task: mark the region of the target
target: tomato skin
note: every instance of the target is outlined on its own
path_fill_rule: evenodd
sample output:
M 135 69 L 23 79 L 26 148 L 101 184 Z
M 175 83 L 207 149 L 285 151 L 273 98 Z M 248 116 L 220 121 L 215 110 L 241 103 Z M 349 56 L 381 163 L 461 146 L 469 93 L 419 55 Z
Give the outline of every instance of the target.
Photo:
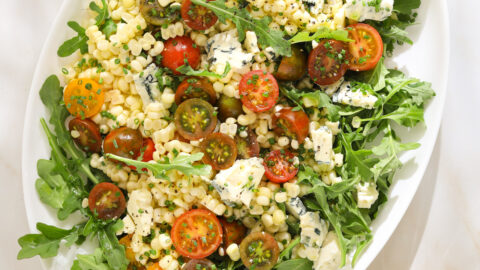
M 246 268 L 249 269 L 254 263 L 255 258 L 257 261 L 254 268 L 256 270 L 268 270 L 272 269 L 277 262 L 279 255 L 279 248 L 277 242 L 272 235 L 264 232 L 253 232 L 255 233 L 250 233 L 247 237 L 243 239 L 240 245 L 240 251 L 241 259 Z
M 88 200 L 89 202 L 89 207 L 92 213 L 97 213 L 99 218 L 106 220 L 120 217 L 125 211 L 126 207 L 126 201 L 124 196 L 120 189 L 115 185 L 111 183 L 107 182 L 103 182 L 96 185 L 90 192 Z
M 140 132 L 137 130 L 126 127 L 122 127 L 111 131 L 105 138 L 103 144 L 103 149 L 104 153 L 110 153 L 119 156 L 127 158 L 132 159 L 138 155 L 140 151 L 143 144 L 143 138 Z
M 179 19 L 180 15 L 178 11 L 174 12 L 166 12 L 166 8 L 161 6 L 158 1 L 146 0 L 140 0 L 139 8 L 142 15 L 146 22 L 152 25 L 158 26 L 162 26 L 164 24 L 172 24 Z M 154 33 L 151 34 L 155 37 Z
M 195 30 L 205 30 L 211 27 L 217 22 L 218 18 L 214 13 L 214 12 L 210 10 L 205 7 L 193 4 L 190 0 L 184 0 L 181 7 L 181 15 L 186 24 L 191 28 Z
M 162 269 L 157 261 L 156 263 L 154 263 L 149 266 L 148 266 L 147 270 L 162 270 Z
M 272 182 L 277 183 L 283 183 L 293 179 L 298 172 L 298 167 L 294 165 L 293 161 L 295 157 L 293 153 L 283 150 L 272 150 L 264 159 L 265 176 Z
M 200 146 L 204 154 L 203 158 L 203 162 L 212 166 L 213 169 L 218 170 L 223 170 L 228 168 L 232 166 L 236 159 L 237 155 L 237 148 L 234 140 L 229 136 L 222 133 L 212 133 L 205 138 L 202 142 Z
M 170 233 L 175 250 L 180 254 L 189 258 L 196 259 L 204 258 L 212 254 L 220 245 L 222 241 L 223 235 L 221 224 L 215 214 L 205 209 L 193 209 L 183 214 L 175 220 Z
M 68 124 L 69 130 L 71 132 L 74 130 L 80 134 L 78 138 L 73 138 L 74 141 L 79 148 L 86 152 L 93 153 L 100 153 L 102 148 L 102 138 L 99 129 L 98 125 L 90 119 L 85 119 L 75 118 L 70 120 Z
M 139 152 L 136 157 L 133 158 L 137 160 L 142 156 L 141 161 L 146 162 L 153 160 L 153 154 L 155 151 L 155 145 L 152 139 L 150 138 L 146 138 L 143 140 L 143 144 Z M 133 170 L 136 170 L 136 167 L 132 165 L 128 166 Z M 142 171 L 146 172 L 148 171 L 145 167 Z
M 237 154 L 238 158 L 243 159 L 247 159 L 253 157 L 258 157 L 260 152 L 260 147 L 255 134 L 252 130 L 248 129 L 247 134 L 248 134 L 246 138 L 243 138 L 239 136 L 240 135 L 235 136 L 235 142 L 237 146 Z
M 304 50 L 301 47 L 293 45 L 292 48 L 292 55 L 289 57 L 283 57 L 277 70 L 275 74 L 274 74 L 277 79 L 287 81 L 295 81 L 301 79 L 305 75 L 307 68 L 307 56 Z
M 216 94 L 213 88 L 212 84 L 209 80 L 205 78 L 190 77 L 185 79 L 181 82 L 177 88 L 175 96 L 175 101 L 177 105 L 181 104 L 185 100 L 193 98 L 198 98 L 203 99 L 213 105 L 216 103 Z
M 347 48 L 343 42 L 335 40 L 323 40 L 310 52 L 308 60 L 308 72 L 311 79 L 318 85 L 328 85 L 334 83 L 344 76 L 348 68 L 347 61 L 348 61 Z
M 364 23 L 357 23 L 347 27 L 349 34 L 349 38 L 355 41 L 348 43 L 349 52 L 351 56 L 349 66 L 349 70 L 360 71 L 364 71 L 373 69 L 381 58 L 383 53 L 383 41 L 377 30 L 373 27 Z
M 101 108 L 104 103 L 105 96 L 104 92 L 101 88 L 100 84 L 95 81 L 91 79 L 85 78 L 80 78 L 78 79 L 71 80 L 65 88 L 64 93 L 64 99 L 65 105 L 70 114 L 74 116 L 84 118 L 82 119 L 91 117 L 100 112 Z
M 278 100 L 279 94 L 279 88 L 276 80 L 273 75 L 267 72 L 260 70 L 255 70 L 245 74 L 242 78 L 239 85 L 239 89 L 243 105 L 253 112 L 262 112 L 266 111 L 270 109 L 275 105 Z
M 131 263 L 136 263 L 135 253 L 133 251 L 131 247 L 132 237 L 134 235 L 130 234 L 123 237 L 119 240 L 119 243 L 125 247 L 125 251 L 126 257 Z
M 212 270 L 213 262 L 207 259 L 193 259 L 189 261 L 182 267 L 182 270 L 198 270 L 197 265 L 200 265 L 200 269 L 203 270 Z
M 193 98 L 185 101 L 179 105 L 175 113 L 174 118 L 177 131 L 183 138 L 190 140 L 197 140 L 205 137 L 215 129 L 217 121 L 217 117 L 215 115 L 213 106 L 209 103 L 201 99 Z
M 282 109 L 279 111 L 274 113 L 273 122 L 274 130 L 277 134 L 282 135 L 286 135 L 292 139 L 296 139 L 299 143 L 303 143 L 309 132 L 309 120 L 308 116 L 304 111 L 300 110 L 294 111 L 292 107 L 287 107 Z
M 182 74 L 175 69 L 185 64 L 185 58 L 189 64 L 194 70 L 198 67 L 200 63 L 200 50 L 189 37 L 183 36 L 179 36 L 174 38 L 168 39 L 164 44 L 164 49 L 161 54 L 162 56 L 162 65 L 170 69 L 174 74 L 179 75 Z
M 231 117 L 236 119 L 239 116 L 244 113 L 242 106 L 242 102 L 238 99 L 234 97 L 229 97 L 225 95 L 221 95 L 219 100 L 217 104 L 218 108 L 218 117 L 222 122 L 226 121 L 226 119 Z
M 230 222 L 228 221 L 224 218 L 219 218 L 220 222 L 222 225 L 224 236 L 223 242 L 224 244 L 223 246 L 226 248 L 232 244 L 240 244 L 243 239 L 245 236 L 247 231 L 246 227 L 242 224 L 236 221 Z

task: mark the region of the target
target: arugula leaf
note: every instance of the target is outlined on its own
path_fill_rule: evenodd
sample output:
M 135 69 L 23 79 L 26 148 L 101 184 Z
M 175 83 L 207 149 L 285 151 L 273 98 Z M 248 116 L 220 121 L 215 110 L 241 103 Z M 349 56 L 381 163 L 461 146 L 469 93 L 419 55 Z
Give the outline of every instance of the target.
M 280 90 L 282 94 L 294 103 L 299 108 L 308 107 L 327 108 L 328 113 L 327 116 L 330 121 L 338 121 L 339 117 L 339 107 L 333 104 L 329 96 L 319 90 L 312 92 L 307 92 L 301 91 L 291 86 L 285 85 L 281 85 Z
M 385 78 L 389 73 L 390 72 L 386 67 L 384 63 L 384 58 L 382 57 L 377 64 L 374 69 L 373 69 L 369 71 L 363 72 L 356 78 L 358 79 L 362 82 L 367 84 L 370 85 L 373 90 L 376 91 L 382 90 L 385 86 L 386 85 Z
M 387 156 L 373 166 L 372 170 L 374 173 L 375 179 L 377 179 L 382 175 L 393 172 L 402 166 L 402 164 L 398 158 L 399 153 L 404 151 L 416 149 L 421 145 L 418 143 L 401 143 L 389 125 L 385 130 L 385 135 L 382 140 L 380 144 L 372 148 L 373 155 L 382 156 Z
M 22 247 L 17 256 L 17 259 L 21 259 L 30 258 L 38 255 L 43 258 L 47 258 L 57 256 L 58 252 L 60 241 L 59 239 L 49 239 L 43 235 L 39 234 L 28 234 L 18 239 L 18 243 Z
M 58 228 L 41 223 L 37 223 L 37 228 L 40 232 L 40 234 L 28 234 L 18 239 L 18 243 L 22 247 L 17 256 L 17 259 L 21 259 L 30 258 L 38 255 L 42 258 L 47 258 L 56 256 L 58 253 L 58 251 L 61 240 L 67 240 L 68 245 L 74 243 L 78 238 L 78 232 L 81 228 L 80 226 L 76 226 L 70 230 L 66 230 Z
M 109 270 L 112 268 L 109 268 L 108 264 L 104 263 L 104 256 L 102 250 L 98 247 L 93 254 L 89 255 L 80 255 L 82 254 L 77 255 L 77 260 L 75 260 L 71 269 L 72 270 Z
M 119 226 L 123 227 L 123 224 L 121 220 L 118 220 L 117 223 L 113 223 L 104 229 L 99 230 L 97 234 L 99 241 L 100 246 L 103 250 L 105 261 L 106 259 L 109 269 L 118 270 L 124 270 L 127 266 L 129 262 L 125 255 L 125 247 L 120 244 L 116 236 L 116 232 Z
M 294 259 L 282 262 L 274 267 L 276 268 L 274 269 L 281 270 L 309 270 L 313 269 L 313 262 L 307 259 L 299 258 L 301 259 Z
M 317 42 L 321 39 L 333 39 L 346 42 L 352 42 L 353 40 L 348 38 L 348 31 L 344 30 L 333 30 L 327 27 L 321 27 L 317 29 L 317 31 L 312 35 L 310 35 L 310 32 L 305 31 L 297 33 L 296 35 L 289 40 L 292 44 L 304 42 L 317 41 Z
M 296 238 L 288 244 L 288 245 L 279 255 L 279 260 L 280 262 L 285 261 L 290 259 L 292 254 L 291 253 L 294 247 L 298 245 L 300 242 L 300 237 L 298 237 Z
M 91 10 L 96 12 L 99 14 L 95 17 L 96 23 L 94 23 L 98 26 L 100 26 L 104 24 L 108 16 L 108 6 L 105 0 L 101 0 L 102 2 L 102 8 L 99 7 L 94 1 L 90 2 L 89 7 Z
M 198 165 L 193 165 L 193 163 L 202 159 L 204 153 L 197 153 L 190 155 L 182 154 L 178 155 L 170 161 L 166 156 L 163 162 L 159 161 L 155 163 L 145 162 L 129 159 L 118 156 L 111 154 L 106 154 L 106 157 L 114 159 L 129 165 L 136 166 L 137 171 L 141 172 L 143 168 L 150 170 L 156 178 L 168 179 L 166 172 L 170 170 L 177 170 L 188 176 L 191 175 L 209 175 L 211 171 L 211 166 L 202 164 Z
M 400 107 L 392 113 L 386 114 L 376 119 L 378 120 L 385 119 L 389 119 L 407 127 L 411 127 L 415 126 L 418 122 L 423 122 L 424 120 L 423 116 L 424 114 L 424 109 L 416 106 L 414 105 L 406 105 Z
M 323 92 L 319 90 L 314 91 L 316 92 L 310 92 L 302 93 L 301 95 L 303 104 L 306 104 L 307 102 L 312 105 L 318 108 L 322 108 L 324 107 L 327 109 L 328 113 L 327 118 L 331 121 L 336 122 L 334 121 L 338 121 L 339 117 L 339 107 L 333 104 L 329 96 Z
M 113 34 L 117 31 L 117 25 L 109 16 L 108 10 L 108 6 L 105 0 L 102 0 L 102 5 L 101 9 L 94 1 L 90 2 L 89 7 L 90 9 L 98 14 L 95 18 L 96 23 L 95 23 L 99 28 L 102 33 L 104 33 L 107 39 Z
M 117 24 L 110 18 L 108 19 L 107 19 L 100 29 L 100 32 L 101 30 L 103 34 L 104 33 L 107 39 L 113 34 L 116 33 L 117 29 Z
M 56 166 L 55 162 L 51 160 L 40 159 L 37 163 L 37 171 L 40 178 L 35 182 L 35 186 L 40 198 L 40 200 L 53 208 L 58 209 L 62 208 L 63 205 L 69 195 L 70 191 L 67 186 L 67 185 L 63 179 L 60 175 L 53 173 Z
M 411 13 L 413 9 L 416 9 L 420 7 L 421 1 L 422 0 L 396 0 L 394 3 L 394 10 L 400 12 L 400 13 L 409 14 Z
M 362 180 L 367 181 L 371 180 L 373 174 L 368 163 L 367 164 L 366 159 L 373 151 L 366 149 L 355 150 L 352 148 L 353 138 L 354 134 L 346 134 L 342 132 L 338 135 L 340 140 L 340 142 L 345 150 L 345 159 L 347 163 L 346 165 L 358 169 L 358 172 L 362 179 Z
M 299 222 L 295 221 L 290 220 L 292 219 L 288 219 L 287 218 L 286 223 L 288 226 L 288 232 L 293 235 L 299 235 L 301 230 L 300 231 L 300 226 Z
M 83 152 L 78 149 L 74 144 L 69 131 L 66 129 L 65 122 L 69 114 L 65 107 L 65 105 L 61 104 L 63 100 L 63 88 L 60 87 L 60 83 L 58 77 L 53 74 L 46 79 L 39 92 L 41 100 L 51 113 L 50 122 L 54 127 L 55 135 L 53 135 L 43 119 L 41 119 L 41 123 L 49 141 L 49 143 L 52 148 L 52 154 L 57 162 L 61 163 L 64 171 L 64 179 L 69 179 L 72 173 L 66 172 L 66 168 L 70 167 L 68 163 L 70 163 L 63 154 L 65 151 L 71 158 L 71 160 L 75 160 L 74 165 L 94 183 L 99 183 L 100 181 L 94 176 L 89 167 L 88 162 L 84 162 L 85 158 Z
M 191 76 L 201 76 L 208 77 L 223 78 L 228 75 L 231 69 L 229 62 L 227 62 L 223 74 L 219 74 L 205 70 L 195 70 L 187 63 L 177 68 L 176 70 L 184 75 Z
M 386 77 L 386 83 L 390 85 L 394 88 L 400 85 L 399 91 L 404 91 L 409 94 L 412 98 L 412 100 L 416 105 L 420 106 L 430 99 L 436 95 L 432 88 L 432 84 L 427 82 L 419 81 L 421 80 L 408 78 L 400 71 L 396 70 L 389 70 L 389 74 Z
M 75 51 L 80 50 L 81 53 L 84 54 L 88 52 L 88 46 L 87 44 L 88 38 L 85 34 L 85 29 L 81 27 L 78 23 L 73 21 L 70 21 L 66 24 L 78 34 L 74 37 L 66 41 L 61 45 L 57 51 L 57 55 L 61 57 L 66 57 L 72 55 Z
M 269 25 L 272 20 L 271 17 L 266 16 L 261 19 L 256 19 L 251 16 L 245 8 L 239 9 L 234 7 L 230 8 L 225 5 L 225 0 L 206 1 L 202 0 L 191 0 L 194 4 L 203 6 L 213 11 L 218 18 L 220 22 L 225 23 L 227 19 L 231 20 L 237 27 L 239 41 L 242 42 L 245 38 L 245 33 L 249 30 L 254 31 L 257 36 L 259 44 L 265 47 L 271 46 L 275 52 L 281 55 L 290 56 L 291 54 L 291 49 L 290 42 L 284 39 L 282 31 L 270 29 Z

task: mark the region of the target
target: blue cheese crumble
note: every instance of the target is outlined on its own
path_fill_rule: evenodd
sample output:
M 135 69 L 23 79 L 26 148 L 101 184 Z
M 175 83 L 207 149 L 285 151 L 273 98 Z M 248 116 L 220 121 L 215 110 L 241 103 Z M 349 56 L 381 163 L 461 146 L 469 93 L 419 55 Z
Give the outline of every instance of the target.
M 155 76 L 159 69 L 156 65 L 152 63 L 142 72 L 134 75 L 135 87 L 143 102 L 144 109 L 151 103 L 156 102 L 160 100 L 161 94 L 156 76 Z
M 368 183 L 359 184 L 356 186 L 357 192 L 357 203 L 359 208 L 370 208 L 375 202 L 378 199 L 379 193 L 376 188 L 376 184 L 374 183 L 366 182 Z
M 265 171 L 262 158 L 254 158 L 238 160 L 228 169 L 220 171 L 215 177 L 211 184 L 216 189 L 224 203 L 232 207 L 238 204 L 243 204 L 249 207 L 251 201 L 254 196 L 254 189 L 258 188 Z
M 330 231 L 327 235 L 320 250 L 319 257 L 314 263 L 313 268 L 315 270 L 335 270 L 340 268 L 341 262 L 341 251 L 337 236 L 334 231 Z
M 314 159 L 317 163 L 326 167 L 330 167 L 332 160 L 333 134 L 330 129 L 326 126 L 322 126 L 316 127 L 313 122 L 310 126 L 310 134 L 313 144 L 313 149 L 315 153 Z
M 307 212 L 305 207 L 302 201 L 298 197 L 294 197 L 289 199 L 286 204 L 286 208 L 290 214 L 299 219 L 301 215 L 303 215 Z
M 392 13 L 394 1 L 392 0 L 370 1 L 372 0 L 347 0 L 345 6 L 345 15 L 350 19 L 358 21 L 371 20 L 382 21 L 389 17 Z
M 353 89 L 350 82 L 344 82 L 339 86 L 339 90 L 332 95 L 332 102 L 339 103 L 356 107 L 360 107 L 368 109 L 373 109 L 376 102 L 377 102 L 378 98 L 373 95 L 360 90 L 361 89 Z
M 320 248 L 328 232 L 328 227 L 325 221 L 320 218 L 319 212 L 307 212 L 300 216 L 300 224 L 301 232 L 300 236 L 301 238 L 300 242 L 307 247 L 316 248 Z
M 232 71 L 242 74 L 248 72 L 253 58 L 253 54 L 244 52 L 242 46 L 237 37 L 237 29 L 220 33 L 215 35 L 207 41 L 206 47 L 207 55 L 207 60 L 210 65 L 210 71 L 222 74 L 225 68 L 227 62 L 229 63 Z M 249 39 L 252 39 L 251 34 L 249 34 Z

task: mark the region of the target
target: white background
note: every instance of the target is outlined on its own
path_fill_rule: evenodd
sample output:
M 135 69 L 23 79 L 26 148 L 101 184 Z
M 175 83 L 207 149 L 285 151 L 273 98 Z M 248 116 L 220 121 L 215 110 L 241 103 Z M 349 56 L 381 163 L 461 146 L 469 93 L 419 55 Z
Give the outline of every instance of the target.
M 479 24 L 480 0 L 448 0 L 451 34 L 451 42 L 449 88 L 442 126 L 432 158 L 422 183 L 405 217 L 384 249 L 371 266 L 371 270 L 396 269 L 457 269 L 461 270 L 480 269 L 480 179 L 476 169 L 480 167 L 480 123 L 478 110 L 480 106 L 480 36 Z M 30 270 L 39 268 L 39 258 L 17 261 L 16 256 L 19 249 L 16 239 L 28 232 L 23 200 L 21 177 L 21 138 L 27 96 L 33 73 L 41 48 L 62 0 L 2 0 L 0 12 L 0 181 L 0 204 L 2 208 L 0 222 L 0 269 Z

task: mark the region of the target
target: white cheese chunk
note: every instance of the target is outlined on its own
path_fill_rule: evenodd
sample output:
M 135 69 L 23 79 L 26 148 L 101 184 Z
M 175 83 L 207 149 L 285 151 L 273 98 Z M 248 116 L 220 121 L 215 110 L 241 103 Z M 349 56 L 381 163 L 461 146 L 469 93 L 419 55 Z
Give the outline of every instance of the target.
M 344 77 L 341 77 L 338 81 L 332 84 L 324 86 L 321 86 L 321 88 L 327 95 L 331 96 L 340 89 L 341 86 L 344 82 Z
M 298 218 L 307 212 L 305 207 L 300 198 L 296 197 L 295 197 L 287 200 L 286 204 L 286 208 L 289 212 L 291 214 L 295 217 Z
M 324 3 L 324 1 L 314 0 L 302 0 L 302 2 L 307 10 L 312 14 L 315 15 L 319 15 L 322 11 Z
M 357 190 L 357 203 L 359 208 L 370 208 L 375 202 L 378 198 L 379 194 L 376 188 L 376 184 L 375 183 L 367 182 L 368 183 L 359 184 L 356 186 Z
M 248 207 L 254 195 L 253 190 L 257 188 L 265 172 L 262 159 L 254 157 L 254 158 L 238 160 L 229 168 L 221 171 L 217 174 L 212 182 L 212 186 L 217 190 L 221 198 L 226 204 L 231 206 L 242 203 Z
M 272 47 L 268 47 L 263 50 L 265 54 L 265 55 L 269 61 L 274 61 L 278 58 L 278 54 L 276 53 Z
M 307 212 L 300 216 L 300 223 L 301 233 L 300 235 L 301 239 L 301 243 L 307 247 L 316 248 L 320 248 L 328 232 L 328 228 L 326 222 L 320 218 L 319 212 Z
M 115 234 L 119 235 L 124 233 L 128 234 L 132 234 L 135 232 L 135 228 L 136 228 L 135 224 L 132 218 L 127 214 L 122 220 L 124 225 L 121 231 L 120 231 Z
M 247 31 L 244 43 L 244 45 L 248 52 L 254 54 L 259 52 L 260 51 L 258 47 L 257 38 L 255 32 L 251 31 Z
M 392 13 L 393 9 L 394 0 L 381 0 L 379 4 L 378 1 L 364 0 L 347 0 L 345 6 L 345 16 L 353 20 L 358 21 L 371 20 L 382 21 L 389 17 Z
M 244 52 L 241 44 L 237 38 L 237 29 L 220 33 L 215 35 L 207 41 L 206 49 L 207 53 L 207 60 L 210 64 L 210 70 L 219 74 L 223 73 L 228 61 L 232 71 L 242 74 L 248 72 L 253 58 L 253 54 Z
M 153 215 L 152 198 L 152 194 L 148 190 L 144 189 L 138 189 L 129 194 L 129 199 L 127 205 L 127 211 L 130 216 L 135 224 L 136 228 L 135 233 L 142 236 L 146 236 L 150 234 L 153 223 Z
M 155 64 L 152 63 L 142 72 L 134 75 L 135 87 L 142 100 L 144 109 L 151 103 L 159 101 L 161 97 L 161 93 L 158 85 L 158 81 L 155 75 L 157 73 L 158 69 Z
M 324 241 L 320 250 L 319 258 L 314 262 L 313 269 L 316 270 L 335 270 L 339 269 L 341 262 L 341 252 L 337 236 L 334 231 L 329 231 Z
M 332 161 L 332 157 L 333 135 L 330 129 L 326 126 L 321 126 L 316 128 L 314 124 L 310 124 L 310 133 L 313 144 L 313 149 L 315 153 L 315 159 L 320 165 L 324 165 L 329 166 Z
M 373 109 L 374 106 L 378 99 L 376 96 L 370 94 L 360 90 L 361 89 L 353 89 L 350 82 L 345 82 L 340 85 L 338 92 L 333 94 L 332 99 L 333 102 L 342 104 L 347 105 L 369 109 Z

